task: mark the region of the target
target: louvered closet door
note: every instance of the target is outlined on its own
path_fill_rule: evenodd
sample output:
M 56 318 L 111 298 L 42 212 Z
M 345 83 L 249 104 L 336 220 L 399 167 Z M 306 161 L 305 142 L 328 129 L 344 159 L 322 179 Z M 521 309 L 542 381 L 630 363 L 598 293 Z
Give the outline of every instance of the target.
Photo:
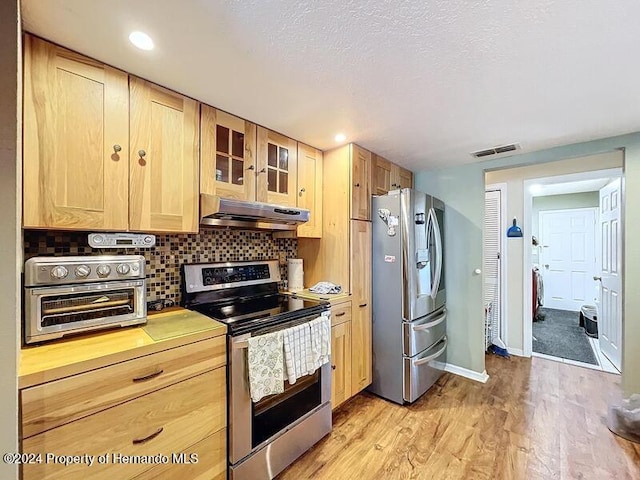
M 485 332 L 485 349 L 491 344 L 492 339 L 499 337 L 500 333 L 501 315 L 500 300 L 501 296 L 500 287 L 501 280 L 500 275 L 500 259 L 502 247 L 503 231 L 501 223 L 501 191 L 486 191 L 485 197 L 484 246 L 484 263 L 483 267 L 484 291 L 484 299 L 485 309 L 490 308 L 486 317 Z

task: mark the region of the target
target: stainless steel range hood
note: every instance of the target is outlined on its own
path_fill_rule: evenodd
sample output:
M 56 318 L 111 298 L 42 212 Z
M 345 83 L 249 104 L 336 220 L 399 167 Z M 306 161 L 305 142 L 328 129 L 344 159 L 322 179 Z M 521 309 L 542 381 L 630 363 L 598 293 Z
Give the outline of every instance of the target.
M 310 211 L 306 209 L 255 202 L 251 202 L 222 198 L 216 195 L 200 194 L 200 225 L 205 226 L 253 229 L 284 230 L 295 230 L 299 224 L 307 222 L 310 216 Z

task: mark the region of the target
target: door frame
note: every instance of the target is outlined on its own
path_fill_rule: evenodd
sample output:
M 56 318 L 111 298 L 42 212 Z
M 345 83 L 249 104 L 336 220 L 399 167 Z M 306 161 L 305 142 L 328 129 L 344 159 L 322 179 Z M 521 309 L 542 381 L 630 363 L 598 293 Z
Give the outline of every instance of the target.
M 564 175 L 537 178 L 524 180 L 523 189 L 524 218 L 522 219 L 523 241 L 531 240 L 533 200 L 531 186 L 535 184 L 546 185 L 607 177 L 621 177 L 624 185 L 624 175 L 623 168 L 614 168 L 610 169 L 597 170 Z M 533 326 L 531 317 L 532 307 L 532 290 L 531 277 L 532 255 L 530 245 L 525 245 L 523 259 L 523 276 L 524 296 L 522 316 L 523 328 L 523 353 L 525 357 L 532 357 Z M 622 234 L 624 236 L 624 191 L 623 189 L 622 200 L 623 215 Z M 623 319 L 623 340 L 624 338 L 624 317 Z M 623 256 L 624 254 L 624 241 L 623 243 Z
M 507 310 L 508 306 L 505 293 L 507 292 L 506 287 L 507 266 L 508 256 L 506 250 L 506 237 L 500 235 L 500 249 L 501 253 L 500 262 L 500 280 L 499 284 L 500 298 L 500 309 L 501 313 L 500 324 L 500 337 L 507 347 L 507 350 L 510 351 L 508 339 L 508 324 L 507 320 L 508 316 Z M 485 195 L 487 191 L 500 191 L 500 224 L 502 231 L 506 231 L 507 225 L 507 183 L 503 183 L 485 184 Z M 484 290 L 483 292 L 483 302 L 484 300 Z M 484 245 L 483 247 L 483 256 L 484 254 Z M 484 288 L 484 279 L 483 281 L 483 290 Z

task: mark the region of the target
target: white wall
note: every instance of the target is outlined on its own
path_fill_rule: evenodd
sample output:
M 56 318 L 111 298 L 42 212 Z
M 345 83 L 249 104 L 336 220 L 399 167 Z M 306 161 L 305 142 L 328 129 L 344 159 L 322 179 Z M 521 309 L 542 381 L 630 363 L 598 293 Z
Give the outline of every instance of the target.
M 548 163 L 491 171 L 486 173 L 486 184 L 507 183 L 507 194 L 506 203 L 508 219 L 517 218 L 521 226 L 524 214 L 524 180 L 620 167 L 623 163 L 623 154 L 621 150 L 608 153 L 575 158 Z M 524 248 L 531 248 L 531 232 L 524 231 L 524 238 L 511 238 L 506 241 L 506 249 L 507 269 L 504 296 L 507 300 L 507 329 L 508 333 L 507 346 L 514 349 L 524 350 L 523 328 L 524 288 L 523 282 L 524 268 L 528 270 L 532 267 L 523 265 Z
M 0 453 L 17 452 L 18 435 L 17 422 L 18 414 L 17 391 L 17 361 L 21 290 L 20 285 L 21 250 L 20 229 L 20 189 L 21 179 L 17 159 L 20 155 L 18 144 L 18 127 L 21 123 L 18 98 L 22 98 L 19 89 L 19 44 L 20 34 L 18 12 L 18 4 L 16 0 L 0 0 L 0 83 L 0 256 L 0 286 L 0 317 L 1 321 L 0 336 L 0 434 Z M 0 462 L 0 478 L 8 479 L 17 477 L 17 467 Z

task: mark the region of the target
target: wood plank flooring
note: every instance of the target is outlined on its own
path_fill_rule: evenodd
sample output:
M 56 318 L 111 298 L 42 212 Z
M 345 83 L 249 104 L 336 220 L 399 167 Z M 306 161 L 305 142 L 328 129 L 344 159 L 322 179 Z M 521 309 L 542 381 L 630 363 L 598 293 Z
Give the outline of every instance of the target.
M 538 358 L 529 359 L 514 357 L 508 359 L 487 355 L 487 370 L 491 377 L 485 385 L 446 373 L 429 392 L 413 405 L 401 407 L 364 391 L 334 411 L 334 431 L 278 476 L 278 480 L 328 479 L 335 480 L 358 479 L 514 479 L 518 480 L 557 479 L 640 479 L 640 445 L 629 442 L 611 433 L 606 426 L 607 404 L 620 390 L 620 376 Z

